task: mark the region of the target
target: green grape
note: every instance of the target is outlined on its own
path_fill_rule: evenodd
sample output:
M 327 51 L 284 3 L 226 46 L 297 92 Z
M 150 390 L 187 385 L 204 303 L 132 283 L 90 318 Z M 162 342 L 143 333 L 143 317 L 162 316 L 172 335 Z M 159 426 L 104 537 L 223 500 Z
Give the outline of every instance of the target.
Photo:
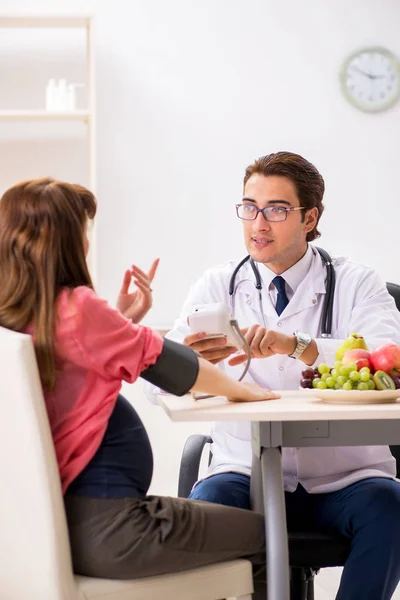
M 337 378 L 337 382 L 341 388 L 346 382 L 348 377 L 341 375 Z
M 325 380 L 327 387 L 332 389 L 334 388 L 336 384 L 336 380 L 332 377 L 329 377 Z
M 342 361 L 335 361 L 334 366 L 334 367 L 338 372 L 339 370 L 342 366 L 343 365 Z
M 341 388 L 340 384 L 336 382 L 334 388 L 336 390 L 341 389 Z
M 328 365 L 324 363 L 318 366 L 318 370 L 321 375 L 330 373 L 330 369 Z
M 334 368 L 331 372 L 331 376 L 336 380 L 339 375 L 338 370 Z
M 349 377 L 351 381 L 356 382 L 360 380 L 360 373 L 358 371 L 354 370 L 350 372 Z
M 321 380 L 317 383 L 317 388 L 320 389 L 327 389 L 327 385 L 325 381 Z
M 367 383 L 368 388 L 369 390 L 373 390 L 377 388 L 376 387 L 374 380 L 373 382 L 373 379 L 369 379 Z
M 321 379 L 324 381 L 325 381 L 329 378 L 331 377 L 330 373 L 325 373 L 321 375 Z
M 351 371 L 350 370 L 348 367 L 349 366 L 343 366 L 339 369 L 339 374 L 342 376 L 346 376 L 347 378 Z
M 366 382 L 370 381 L 370 372 L 362 371 L 360 371 L 360 381 L 362 382 Z
M 350 371 L 350 372 L 354 371 L 358 371 L 358 369 L 356 363 L 350 363 L 346 365 L 347 367 Z
M 343 384 L 342 389 L 348 391 L 353 389 L 353 387 L 351 381 L 348 380 Z
M 360 391 L 365 391 L 369 389 L 368 384 L 369 383 L 363 382 L 359 382 L 357 386 L 357 389 Z
M 370 374 L 370 369 L 367 367 L 363 367 L 360 369 L 360 373 L 366 373 Z
M 319 387 L 318 386 L 318 382 L 319 384 L 322 380 L 319 378 L 314 378 L 312 382 L 312 386 L 315 388 Z

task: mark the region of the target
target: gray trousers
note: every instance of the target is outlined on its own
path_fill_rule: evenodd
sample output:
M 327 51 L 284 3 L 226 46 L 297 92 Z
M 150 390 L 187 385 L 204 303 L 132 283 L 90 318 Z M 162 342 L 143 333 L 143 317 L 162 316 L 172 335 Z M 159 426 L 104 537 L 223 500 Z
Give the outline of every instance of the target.
M 66 511 L 75 573 L 89 576 L 119 579 L 130 579 L 186 570 L 205 565 L 241 557 L 249 559 L 261 574 L 260 578 L 265 581 L 265 542 L 263 517 L 250 511 L 199 501 L 167 497 L 149 496 L 144 498 L 100 499 L 66 495 L 65 500 Z

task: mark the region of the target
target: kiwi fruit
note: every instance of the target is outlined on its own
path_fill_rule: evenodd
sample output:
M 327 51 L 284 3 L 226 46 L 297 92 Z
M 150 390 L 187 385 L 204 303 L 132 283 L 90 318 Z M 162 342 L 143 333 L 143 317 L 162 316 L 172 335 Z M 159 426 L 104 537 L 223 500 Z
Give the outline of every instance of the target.
M 381 370 L 379 370 L 374 373 L 373 380 L 378 390 L 395 390 L 396 388 L 395 383 L 390 375 L 385 372 Z

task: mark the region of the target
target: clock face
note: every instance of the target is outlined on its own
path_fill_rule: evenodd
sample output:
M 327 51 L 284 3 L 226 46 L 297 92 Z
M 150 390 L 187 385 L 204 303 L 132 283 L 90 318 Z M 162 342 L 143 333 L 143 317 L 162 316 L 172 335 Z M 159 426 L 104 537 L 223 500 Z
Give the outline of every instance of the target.
M 347 99 L 355 106 L 363 111 L 375 112 L 383 110 L 393 105 L 400 98 L 400 62 L 391 52 L 382 48 L 367 48 L 354 53 L 345 61 L 340 74 L 342 89 Z

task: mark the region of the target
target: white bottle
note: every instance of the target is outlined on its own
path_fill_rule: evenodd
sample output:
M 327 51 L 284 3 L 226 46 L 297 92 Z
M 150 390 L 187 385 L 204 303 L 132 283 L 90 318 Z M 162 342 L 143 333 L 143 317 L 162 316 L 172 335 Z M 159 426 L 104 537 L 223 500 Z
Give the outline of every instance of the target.
M 68 97 L 68 110 L 73 111 L 77 110 L 76 109 L 76 99 L 77 101 L 76 94 L 76 85 L 74 84 L 69 84 L 67 93 Z
M 83 88 L 85 87 L 83 83 L 71 83 L 73 84 L 68 84 L 67 97 L 68 95 L 68 110 L 72 111 L 76 111 L 77 109 L 78 101 L 77 88 Z
M 57 89 L 57 106 L 56 110 L 62 111 L 67 110 L 68 110 L 68 92 L 66 79 L 59 79 Z
M 57 89 L 56 80 L 53 78 L 49 79 L 46 87 L 45 98 L 45 104 L 46 110 L 51 111 L 56 110 L 57 100 Z

